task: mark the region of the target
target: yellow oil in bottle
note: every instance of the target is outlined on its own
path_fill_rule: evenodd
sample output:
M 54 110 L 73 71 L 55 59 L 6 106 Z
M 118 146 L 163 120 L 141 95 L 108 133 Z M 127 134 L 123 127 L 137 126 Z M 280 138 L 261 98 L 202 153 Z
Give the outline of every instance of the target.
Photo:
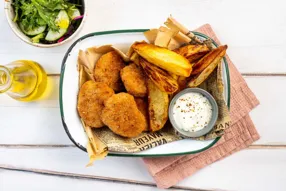
M 47 86 L 47 77 L 46 73 L 42 67 L 37 63 L 33 61 L 27 60 L 19 60 L 9 64 L 5 66 L 0 66 L 0 87 L 5 85 L 7 88 L 2 88 L 2 92 L 0 88 L 0 93 L 5 92 L 11 97 L 17 100 L 22 101 L 33 101 L 39 99 L 44 93 Z

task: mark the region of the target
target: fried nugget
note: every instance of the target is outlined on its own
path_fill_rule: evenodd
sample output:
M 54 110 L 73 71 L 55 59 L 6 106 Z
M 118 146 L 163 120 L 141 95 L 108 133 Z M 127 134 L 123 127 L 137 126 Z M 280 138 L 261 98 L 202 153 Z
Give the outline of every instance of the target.
M 98 128 L 99 128 L 105 125 L 104 124 L 100 118 L 101 112 L 104 107 L 104 101 L 114 94 L 114 91 L 110 88 L 104 83 L 100 82 L 95 82 L 90 80 L 86 82 L 81 86 L 78 97 L 77 109 L 80 116 L 86 124 L 87 125 L 91 127 Z
M 146 122 L 145 128 L 144 131 L 148 131 L 149 129 L 149 123 L 148 125 L 149 120 L 148 105 L 148 100 L 145 98 L 146 99 L 142 98 L 135 98 L 135 100 L 137 107 L 142 114 L 144 115 Z
M 147 94 L 147 89 L 145 80 L 145 76 L 144 72 L 140 67 L 133 63 L 123 68 L 120 73 L 121 74 L 121 78 L 127 91 L 127 92 L 136 97 L 145 97 Z
M 115 94 L 105 101 L 104 105 L 105 105 L 101 115 L 101 118 L 104 124 L 108 126 L 114 133 L 120 135 L 124 137 L 135 137 L 139 135 L 145 128 L 146 121 L 143 115 L 139 110 L 137 107 L 136 103 L 133 96 L 127 93 L 121 93 Z
M 115 51 L 111 51 L 101 56 L 99 60 L 97 62 L 95 66 L 94 73 L 95 80 L 99 82 L 103 82 L 105 83 L 115 91 L 118 92 L 124 90 L 124 87 L 120 78 L 120 70 L 124 68 L 125 64 L 123 60 L 119 54 Z

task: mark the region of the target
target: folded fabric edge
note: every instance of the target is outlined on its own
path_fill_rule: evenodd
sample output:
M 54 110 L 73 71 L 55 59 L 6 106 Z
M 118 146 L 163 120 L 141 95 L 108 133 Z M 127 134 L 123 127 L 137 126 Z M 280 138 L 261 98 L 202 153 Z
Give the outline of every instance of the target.
M 248 146 L 254 142 L 259 139 L 259 135 L 252 135 L 249 139 L 242 142 L 237 139 L 241 139 L 242 135 L 241 136 L 235 137 L 227 141 L 223 144 L 213 149 L 220 150 L 222 154 L 224 149 L 225 151 L 225 146 L 231 144 L 238 143 L 236 142 L 241 142 L 241 144 L 239 145 L 232 145 L 232 149 L 228 152 L 226 152 L 222 155 L 213 157 L 208 159 L 207 158 L 203 159 L 207 162 L 201 166 L 198 167 L 195 165 L 200 163 L 200 159 L 196 159 L 196 161 L 193 161 L 193 159 L 185 161 L 183 163 L 176 165 L 176 172 L 172 172 L 174 169 L 166 171 L 162 171 L 158 173 L 153 177 L 156 182 L 158 188 L 168 188 L 189 176 L 193 175 L 194 173 L 208 165 L 220 160 L 236 152 L 248 147 Z M 177 176 L 173 175 L 176 174 Z M 169 176 L 170 178 L 167 177 Z

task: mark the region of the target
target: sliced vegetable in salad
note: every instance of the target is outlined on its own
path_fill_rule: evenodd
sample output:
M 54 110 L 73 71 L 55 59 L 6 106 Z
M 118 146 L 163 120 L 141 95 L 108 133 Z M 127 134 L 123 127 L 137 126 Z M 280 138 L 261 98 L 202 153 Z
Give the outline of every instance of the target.
M 30 37 L 32 42 L 37 43 L 42 43 L 49 44 L 63 41 L 64 39 L 69 37 L 78 27 L 80 23 L 83 16 L 81 12 L 82 4 L 80 4 L 81 0 L 76 2 L 71 0 L 14 0 L 13 3 L 15 14 L 13 21 L 18 23 L 19 26 L 23 33 Z

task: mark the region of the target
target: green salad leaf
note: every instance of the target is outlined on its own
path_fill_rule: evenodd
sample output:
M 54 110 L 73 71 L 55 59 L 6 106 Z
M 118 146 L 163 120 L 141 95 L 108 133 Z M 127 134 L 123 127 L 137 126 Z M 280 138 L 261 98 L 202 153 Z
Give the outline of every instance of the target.
M 68 0 L 13 0 L 12 5 L 14 7 L 15 15 L 13 21 L 18 23 L 25 34 L 37 34 L 37 36 L 29 35 L 30 36 L 35 36 L 32 39 L 33 42 L 38 42 L 43 39 L 47 32 L 51 30 L 54 31 L 59 31 L 60 29 L 56 20 L 57 17 L 61 10 L 64 10 L 72 15 L 77 11 L 77 14 L 81 14 L 76 7 L 81 5 L 78 5 L 68 2 Z M 39 28 L 42 28 L 45 27 L 43 32 L 42 30 L 40 34 L 35 33 L 35 31 L 39 31 Z
M 15 16 L 13 20 L 15 22 L 19 21 L 18 20 L 19 14 L 20 4 L 20 0 L 16 0 L 11 4 L 14 6 L 15 10 Z
M 46 22 L 40 17 L 39 17 L 37 8 L 31 3 L 22 2 L 22 5 L 20 6 L 21 10 L 21 18 L 20 16 L 21 23 L 26 31 L 31 30 L 36 27 L 46 25 Z
M 37 3 L 46 8 L 52 11 L 66 9 L 68 7 L 65 1 L 66 0 L 36 0 Z
M 55 20 L 58 13 L 58 11 L 51 11 L 45 7 L 41 6 L 37 1 L 38 0 L 31 0 L 32 4 L 36 7 L 39 17 L 41 17 L 49 27 L 50 29 L 55 30 L 55 31 L 59 29 L 60 28 L 56 25 Z

